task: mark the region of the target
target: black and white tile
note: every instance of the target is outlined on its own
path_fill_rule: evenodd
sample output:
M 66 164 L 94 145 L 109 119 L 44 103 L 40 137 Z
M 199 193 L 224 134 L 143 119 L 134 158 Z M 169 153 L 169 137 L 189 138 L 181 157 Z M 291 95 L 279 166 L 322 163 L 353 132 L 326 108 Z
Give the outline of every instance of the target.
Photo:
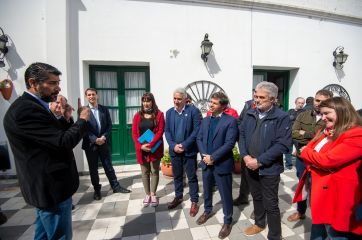
M 73 213 L 73 239 L 86 240 L 113 239 L 136 240 L 149 240 L 153 239 L 166 240 L 217 239 L 223 220 L 223 215 L 219 195 L 216 191 L 213 197 L 215 215 L 203 225 L 199 226 L 194 222 L 203 211 L 203 201 L 202 194 L 200 194 L 200 210 L 197 216 L 193 218 L 189 216 L 190 204 L 187 185 L 185 189 L 184 201 L 177 209 L 167 210 L 167 203 L 174 198 L 174 188 L 172 180 L 161 175 L 157 194 L 159 198 L 159 207 L 143 207 L 142 203 L 144 195 L 139 165 L 116 166 L 116 172 L 122 186 L 129 188 L 133 191 L 127 194 L 113 193 L 110 189 L 109 184 L 101 169 L 102 193 L 103 198 L 99 201 L 93 201 L 93 190 L 90 183 L 89 176 L 81 176 L 80 187 L 73 197 L 74 208 Z M 0 239 L 6 240 L 17 239 L 27 240 L 34 238 L 34 230 L 35 212 L 33 208 L 25 203 L 15 180 L 0 180 L 0 205 L 2 210 L 8 217 L 8 222 L 0 226 Z M 311 225 L 309 210 L 306 219 L 297 223 L 290 223 L 286 219 L 296 208 L 291 203 L 297 181 L 294 170 L 289 170 L 281 175 L 281 182 L 279 190 L 280 207 L 282 218 L 282 230 L 284 239 L 308 239 Z M 234 207 L 234 223 L 232 231 L 228 239 L 266 239 L 267 229 L 254 237 L 247 237 L 242 234 L 243 230 L 253 222 L 249 217 L 253 209 L 251 201 L 250 205 Z M 240 179 L 239 175 L 234 175 L 233 194 L 237 196 Z M 202 192 L 201 172 L 198 170 L 200 190 Z

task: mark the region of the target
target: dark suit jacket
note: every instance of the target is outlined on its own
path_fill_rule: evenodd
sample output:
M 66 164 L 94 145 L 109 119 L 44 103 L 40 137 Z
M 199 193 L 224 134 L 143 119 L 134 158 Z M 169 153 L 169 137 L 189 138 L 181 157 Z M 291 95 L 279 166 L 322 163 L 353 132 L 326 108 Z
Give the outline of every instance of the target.
M 198 133 L 202 117 L 201 113 L 200 113 L 199 109 L 191 105 L 185 105 L 185 117 L 186 123 L 184 126 L 185 136 L 185 140 L 181 144 L 183 145 L 185 156 L 195 156 L 198 151 L 196 142 L 196 138 Z M 176 156 L 174 149 L 175 145 L 178 144 L 175 140 L 175 127 L 174 129 L 175 121 L 175 115 L 177 114 L 173 107 L 169 109 L 166 113 L 166 117 L 165 136 L 167 141 L 169 145 L 169 150 L 170 156 Z
M 78 144 L 86 130 L 86 120 L 79 120 L 70 127 L 55 118 L 51 112 L 44 108 L 37 99 L 25 92 L 22 96 L 17 99 L 9 108 L 4 118 L 4 127 L 12 150 L 14 155 L 15 163 L 21 191 L 26 202 L 38 208 L 51 208 L 72 196 L 76 191 L 79 185 L 79 177 L 72 149 Z
M 278 175 L 284 171 L 283 162 L 283 154 L 287 154 L 292 144 L 290 119 L 288 114 L 277 107 L 273 107 L 263 119 L 260 131 L 259 150 L 260 155 L 256 158 L 262 165 L 259 169 L 259 175 Z M 257 110 L 253 109 L 249 109 L 243 120 L 240 128 L 239 147 L 240 154 L 242 159 L 249 154 L 250 143 L 257 124 L 257 119 L 259 118 Z
M 214 151 L 211 155 L 211 157 L 214 162 L 213 164 L 217 173 L 222 174 L 230 173 L 233 171 L 234 165 L 233 153 L 232 150 L 235 145 L 237 138 L 238 133 L 237 122 L 235 118 L 225 114 L 222 114 L 220 120 L 215 129 L 213 138 L 212 142 Z M 197 141 L 198 148 L 201 155 L 206 154 L 211 154 L 207 152 L 207 145 L 210 120 L 211 117 L 207 117 L 202 120 L 200 129 L 198 134 Z M 208 166 L 201 160 L 200 165 L 204 170 Z
M 99 132 L 96 120 L 92 112 L 91 112 L 89 121 L 87 122 L 88 130 L 89 130 L 87 134 L 83 137 L 82 149 L 87 150 L 93 149 L 99 146 L 95 144 L 97 138 L 104 136 L 106 137 L 106 143 L 104 144 L 109 144 L 110 146 L 111 141 L 111 137 L 112 123 L 109 111 L 106 107 L 99 104 L 98 105 L 99 118 L 101 126 L 101 128 Z

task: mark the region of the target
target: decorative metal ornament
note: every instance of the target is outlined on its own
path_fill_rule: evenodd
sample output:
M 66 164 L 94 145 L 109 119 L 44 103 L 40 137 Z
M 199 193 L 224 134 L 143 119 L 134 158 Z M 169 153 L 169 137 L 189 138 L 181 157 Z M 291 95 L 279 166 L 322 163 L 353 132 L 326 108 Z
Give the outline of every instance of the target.
M 4 58 L 8 51 L 7 45 L 8 39 L 7 35 L 6 35 L 1 27 L 0 28 L 0 67 L 5 67 Z
M 335 68 L 339 70 L 343 69 L 343 65 L 346 61 L 348 57 L 348 54 L 344 53 L 344 47 L 340 46 L 338 46 L 334 51 L 333 53 L 334 59 L 333 65 Z
M 208 110 L 208 104 L 210 100 L 211 95 L 215 92 L 219 92 L 220 91 L 225 93 L 225 91 L 218 85 L 214 83 L 209 81 L 202 80 L 200 81 L 196 81 L 189 84 L 185 87 L 185 89 L 187 93 L 190 97 L 192 101 L 192 104 L 198 108 L 202 113 L 206 113 Z
M 202 51 L 201 57 L 205 63 L 207 62 L 208 58 L 207 56 L 209 55 L 212 49 L 213 44 L 208 38 L 208 34 L 206 33 L 204 37 L 204 39 L 201 43 L 201 47 Z
M 351 101 L 350 97 L 347 91 L 341 86 L 337 84 L 331 84 L 326 86 L 322 89 L 328 90 L 332 92 L 334 96 L 339 96 L 344 98 L 349 101 Z

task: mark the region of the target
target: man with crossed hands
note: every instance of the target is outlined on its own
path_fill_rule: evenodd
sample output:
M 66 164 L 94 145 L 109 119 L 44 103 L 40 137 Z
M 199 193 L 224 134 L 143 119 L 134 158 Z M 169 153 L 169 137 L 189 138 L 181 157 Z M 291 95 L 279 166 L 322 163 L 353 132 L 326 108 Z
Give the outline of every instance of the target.
M 264 230 L 266 226 L 266 218 L 268 224 L 269 230 L 267 238 L 270 240 L 281 240 L 281 221 L 280 212 L 278 204 L 278 190 L 280 179 L 280 173 L 284 172 L 283 161 L 283 154 L 287 153 L 292 144 L 291 131 L 289 115 L 274 105 L 277 99 L 278 87 L 274 84 L 270 82 L 261 82 L 256 87 L 254 96 L 256 108 L 248 110 L 240 128 L 239 145 L 240 154 L 246 164 L 247 170 L 247 180 L 249 184 L 254 206 L 255 220 L 255 224 L 248 227 L 243 231 L 246 236 L 253 236 Z

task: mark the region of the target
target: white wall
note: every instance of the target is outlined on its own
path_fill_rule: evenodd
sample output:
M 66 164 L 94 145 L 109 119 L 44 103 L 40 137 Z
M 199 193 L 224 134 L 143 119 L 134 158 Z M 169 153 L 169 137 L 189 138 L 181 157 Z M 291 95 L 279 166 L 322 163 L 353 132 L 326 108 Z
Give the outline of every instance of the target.
M 329 1 L 323 0 L 266 0 L 268 1 L 262 0 L 256 0 L 259 2 L 278 4 L 286 6 L 291 6 L 308 9 L 315 10 L 332 13 L 350 16 L 362 17 L 362 2 L 359 0 L 327 0 Z
M 14 0 L 0 0 L 0 26 L 9 37 L 9 51 L 5 59 L 6 66 L 4 68 L 0 68 L 0 79 L 10 78 L 13 82 L 15 88 L 9 101 L 5 101 L 0 93 L 0 141 L 7 141 L 3 126 L 3 118 L 9 106 L 25 89 L 24 77 L 25 65 L 35 61 L 45 61 L 45 55 L 45 1 L 39 0 L 30 1 Z M 11 155 L 11 163 L 12 169 L 4 173 L 11 175 L 15 173 L 13 158 Z
M 349 24 L 337 23 L 315 19 L 262 12 L 255 11 L 253 14 L 252 57 L 254 65 L 271 66 L 281 66 L 299 69 L 290 91 L 290 106 L 293 106 L 295 98 L 299 96 L 314 96 L 315 92 L 329 84 L 338 84 L 344 87 L 348 92 L 355 107 L 362 108 L 362 98 L 359 87 L 359 80 L 362 73 L 362 68 L 359 67 L 362 59 L 362 49 L 359 44 L 362 40 L 362 27 Z M 336 71 L 332 64 L 334 59 L 332 54 L 337 46 L 343 46 L 349 57 L 346 62 L 342 71 Z M 345 75 L 341 77 L 338 75 Z
M 86 11 L 80 12 L 79 23 L 79 38 L 80 42 L 79 49 L 80 61 L 95 60 L 100 61 L 123 61 L 148 62 L 150 66 L 151 91 L 157 92 L 156 97 L 162 110 L 168 109 L 172 103 L 172 92 L 176 87 L 185 86 L 189 83 L 199 80 L 211 80 L 223 87 L 233 100 L 232 104 L 239 109 L 242 105 L 243 99 L 243 91 L 248 92 L 251 87 L 245 87 L 244 84 L 249 84 L 251 64 L 249 54 L 250 56 L 250 12 L 236 9 L 228 9 L 189 5 L 183 5 L 136 1 L 117 1 L 113 0 L 106 3 L 90 1 L 83 1 Z M 205 33 L 209 33 L 209 38 L 214 44 L 214 55 L 220 70 L 212 79 L 200 58 L 201 52 L 200 45 Z M 179 53 L 176 58 L 171 58 L 171 51 L 176 49 Z M 242 92 L 231 91 L 236 85 Z M 112 5 L 112 12 L 108 7 Z M 241 76 L 248 76 L 247 80 Z M 162 88 L 163 92 L 157 91 Z

